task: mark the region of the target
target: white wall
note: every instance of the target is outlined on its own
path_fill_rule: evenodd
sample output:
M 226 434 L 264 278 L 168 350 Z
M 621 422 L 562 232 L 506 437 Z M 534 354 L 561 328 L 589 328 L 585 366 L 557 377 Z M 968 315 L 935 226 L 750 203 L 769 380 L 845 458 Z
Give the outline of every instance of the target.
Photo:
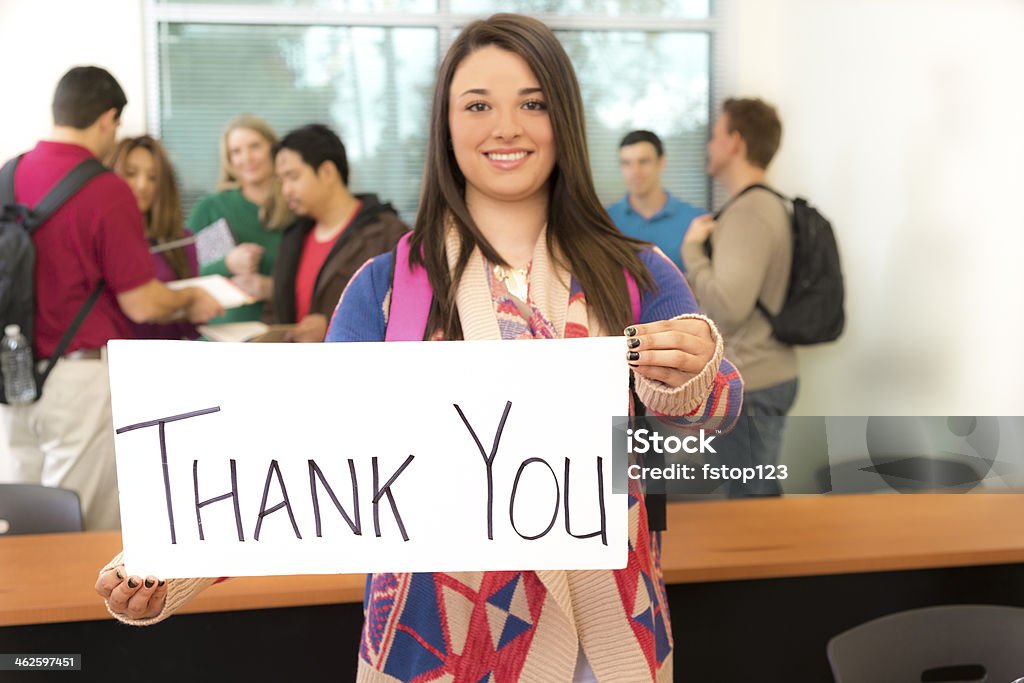
M 838 232 L 848 287 L 848 331 L 838 343 L 800 353 L 802 387 L 796 413 L 889 415 L 1024 414 L 1024 274 L 1024 212 L 1016 200 L 1024 187 L 1024 99 L 1020 71 L 1024 61 L 1024 3 L 1014 0 L 732 0 L 735 18 L 729 38 L 736 54 L 733 94 L 763 97 L 778 104 L 786 132 L 772 175 L 779 187 L 807 196 L 831 218 Z
M 52 118 L 50 110 L 54 88 L 62 75 L 75 65 L 96 65 L 110 70 L 125 91 L 129 102 L 123 114 L 121 133 L 127 135 L 143 133 L 146 126 L 145 66 L 143 41 L 142 0 L 0 0 L 0 92 L 4 93 L 3 124 L 0 128 L 0 160 L 30 148 L 50 131 Z

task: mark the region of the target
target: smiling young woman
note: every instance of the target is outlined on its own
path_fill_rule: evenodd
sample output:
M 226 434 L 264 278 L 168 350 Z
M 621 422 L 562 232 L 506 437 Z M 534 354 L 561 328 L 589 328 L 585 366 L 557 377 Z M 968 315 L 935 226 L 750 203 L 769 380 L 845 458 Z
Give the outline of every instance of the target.
M 617 334 L 628 326 L 624 360 L 632 365 L 639 397 L 648 410 L 701 423 L 714 416 L 727 422 L 738 414 L 742 384 L 732 365 L 722 359 L 722 339 L 711 322 L 701 316 L 681 274 L 661 252 L 616 230 L 599 202 L 590 172 L 582 100 L 572 64 L 554 34 L 541 22 L 524 16 L 501 14 L 468 25 L 458 34 L 440 68 L 434 96 L 425 176 L 417 218 L 410 242 L 410 264 L 394 263 L 390 254 L 373 259 L 351 282 L 338 307 L 326 341 L 381 341 L 387 326 L 390 273 L 399 268 L 424 266 L 435 297 L 425 333 L 429 339 L 534 339 Z M 367 592 L 367 624 L 361 650 L 360 681 L 392 681 L 447 674 L 465 680 L 672 680 L 672 642 L 660 566 L 660 533 L 649 530 L 640 490 L 631 490 L 629 566 L 621 571 L 521 571 L 434 575 L 374 574 Z M 498 596 L 514 590 L 524 602 L 513 610 L 531 622 L 517 637 L 495 639 L 488 617 Z M 414 633 L 437 618 L 461 645 L 440 653 L 392 637 L 399 633 Z M 442 604 L 417 590 L 429 576 L 429 585 L 454 586 L 465 601 Z M 639 320 L 631 307 L 627 277 L 642 290 Z M 490 381 L 499 381 L 506 368 L 496 366 Z M 387 598 L 397 589 L 401 602 Z M 573 387 L 563 387 L 571 402 Z
M 659 250 L 619 233 L 598 201 L 590 171 L 581 95 L 570 60 L 551 30 L 538 20 L 519 15 L 501 14 L 464 26 L 445 57 L 436 82 L 420 207 L 404 263 L 387 253 L 369 260 L 353 277 L 338 304 L 327 335 L 327 342 L 378 342 L 386 339 L 392 302 L 392 275 L 403 268 L 423 268 L 433 291 L 433 304 L 421 340 L 540 339 L 619 335 L 626 327 L 623 351 L 635 378 L 636 396 L 650 412 L 672 416 L 690 425 L 725 427 L 739 412 L 743 381 L 723 356 L 722 339 L 712 322 L 701 316 L 680 272 Z M 368 584 L 357 681 L 368 683 L 420 680 L 671 681 L 673 647 L 660 562 L 660 532 L 649 530 L 642 493 L 634 481 L 630 488 L 628 565 L 622 570 L 580 571 L 531 570 L 457 573 L 375 573 Z M 169 581 L 167 589 L 127 587 L 116 559 L 103 572 L 96 587 L 120 620 L 149 624 L 164 618 L 210 582 L 201 580 Z M 537 391 L 561 391 L 569 403 L 578 389 L 551 375 Z M 485 382 L 497 382 L 514 369 L 497 361 Z M 639 290 L 639 310 L 634 312 L 629 282 Z M 510 283 L 514 271 L 522 272 L 522 281 Z

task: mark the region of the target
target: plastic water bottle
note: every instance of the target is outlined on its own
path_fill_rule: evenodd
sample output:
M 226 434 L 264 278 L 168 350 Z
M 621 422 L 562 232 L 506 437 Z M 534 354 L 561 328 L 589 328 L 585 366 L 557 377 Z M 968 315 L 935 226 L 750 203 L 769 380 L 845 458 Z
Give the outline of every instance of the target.
M 4 329 L 4 336 L 0 345 L 0 367 L 2 371 L 6 401 L 11 405 L 32 403 L 36 397 L 36 387 L 32 356 L 32 348 L 25 336 L 21 334 L 20 326 L 16 324 L 9 324 Z

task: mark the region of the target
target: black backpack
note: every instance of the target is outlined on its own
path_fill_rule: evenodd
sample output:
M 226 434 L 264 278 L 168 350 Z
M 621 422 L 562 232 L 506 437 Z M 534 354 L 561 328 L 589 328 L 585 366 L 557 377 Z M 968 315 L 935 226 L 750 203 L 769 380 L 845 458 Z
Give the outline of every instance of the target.
M 845 321 L 844 304 L 844 286 L 837 243 L 830 222 L 803 198 L 790 199 L 766 185 L 754 184 L 746 188 L 734 197 L 715 215 L 716 220 L 738 197 L 756 188 L 767 190 L 787 204 L 792 203 L 791 220 L 793 251 L 790 278 L 784 303 L 778 314 L 773 316 L 759 299 L 756 306 L 769 320 L 774 336 L 780 341 L 794 345 L 809 345 L 833 341 L 842 333 Z M 707 244 L 710 255 L 710 240 Z
M 0 170 L 0 331 L 9 324 L 18 324 L 24 336 L 32 343 L 34 337 L 35 305 L 34 286 L 35 248 L 30 234 L 41 225 L 92 178 L 109 170 L 94 158 L 83 160 L 63 177 L 34 208 L 18 204 L 14 192 L 14 177 L 20 156 L 7 162 Z M 83 321 L 101 293 L 104 284 L 101 280 L 76 315 L 44 368 L 36 370 L 36 401 L 41 396 L 43 384 L 59 357 L 63 354 Z M 0 381 L 0 403 L 7 403 L 2 381 Z

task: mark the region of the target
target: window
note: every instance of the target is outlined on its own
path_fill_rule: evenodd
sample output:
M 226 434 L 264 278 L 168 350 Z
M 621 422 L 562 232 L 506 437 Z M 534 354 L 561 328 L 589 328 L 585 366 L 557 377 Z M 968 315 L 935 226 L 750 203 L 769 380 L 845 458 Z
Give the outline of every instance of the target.
M 188 0 L 176 2 L 148 1 L 150 128 L 164 139 L 178 170 L 186 209 L 216 186 L 219 142 L 225 123 L 239 113 L 254 113 L 267 119 L 280 134 L 305 123 L 324 122 L 336 129 L 346 144 L 352 169 L 352 190 L 374 192 L 393 203 L 408 223 L 414 218 L 424 160 L 431 93 L 440 57 L 462 25 L 494 11 L 518 11 L 540 17 L 555 30 L 576 66 L 585 102 L 591 162 L 600 197 L 608 205 L 625 192 L 618 167 L 618 142 L 627 131 L 647 127 L 664 140 L 669 163 L 663 181 L 669 191 L 701 207 L 710 205 L 710 185 L 704 173 L 704 151 L 713 96 L 713 52 L 717 22 L 710 0 L 384 0 Z
M 635 129 L 647 129 L 656 133 L 663 142 L 667 161 L 662 183 L 670 192 L 697 206 L 708 206 L 708 182 L 704 171 L 705 145 L 708 136 L 709 90 L 709 36 L 704 32 L 558 31 L 559 36 L 575 66 L 585 102 L 591 165 L 599 195 L 606 205 L 620 198 L 624 191 L 618 164 L 618 146 L 624 134 Z
M 630 17 L 658 17 L 692 19 L 708 19 L 711 15 L 710 0 L 491 0 L 451 0 L 451 10 L 456 13 L 477 14 L 484 14 L 496 12 L 517 12 L 530 15 L 545 14 L 573 17 L 583 15 L 593 15 L 600 14 L 607 18 Z

